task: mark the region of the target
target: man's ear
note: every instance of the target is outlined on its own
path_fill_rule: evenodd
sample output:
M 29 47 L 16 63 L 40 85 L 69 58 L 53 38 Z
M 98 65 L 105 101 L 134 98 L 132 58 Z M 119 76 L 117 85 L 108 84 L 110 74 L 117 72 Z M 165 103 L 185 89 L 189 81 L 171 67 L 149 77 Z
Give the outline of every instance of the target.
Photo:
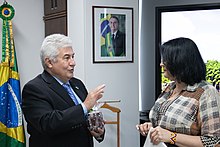
M 45 58 L 45 63 L 48 68 L 52 68 L 53 65 L 51 60 L 49 58 Z

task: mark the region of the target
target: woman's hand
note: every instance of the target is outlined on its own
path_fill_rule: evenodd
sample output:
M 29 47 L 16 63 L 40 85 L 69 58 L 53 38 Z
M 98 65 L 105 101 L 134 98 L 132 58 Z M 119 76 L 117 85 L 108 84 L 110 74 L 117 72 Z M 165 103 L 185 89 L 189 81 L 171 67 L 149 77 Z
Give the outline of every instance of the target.
M 146 136 L 148 132 L 152 126 L 152 123 L 148 122 L 146 122 L 143 124 L 136 125 L 136 129 L 144 136 Z
M 159 144 L 161 142 L 170 142 L 170 136 L 171 132 L 158 126 L 159 127 L 153 128 L 151 129 L 150 136 L 151 142 L 154 144 Z

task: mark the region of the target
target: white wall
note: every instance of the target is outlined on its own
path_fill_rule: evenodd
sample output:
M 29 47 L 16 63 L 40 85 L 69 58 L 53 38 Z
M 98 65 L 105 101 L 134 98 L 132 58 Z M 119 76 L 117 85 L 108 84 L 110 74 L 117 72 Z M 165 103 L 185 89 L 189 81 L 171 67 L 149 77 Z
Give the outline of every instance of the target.
M 103 100 L 121 100 L 121 102 L 113 105 L 120 107 L 121 111 L 121 147 L 128 147 L 139 146 L 139 135 L 136 130 L 135 126 L 139 121 L 138 98 L 139 97 L 138 90 L 139 89 L 138 84 L 138 1 L 134 0 L 114 0 L 110 1 L 96 0 L 85 1 L 79 0 L 68 0 L 68 25 L 69 35 L 73 38 L 75 51 L 76 51 L 76 70 L 75 75 L 83 79 L 88 89 L 92 89 L 98 85 L 104 83 L 106 84 Z M 92 7 L 94 5 L 122 7 L 130 7 L 134 8 L 134 63 L 94 64 L 92 62 Z M 95 141 L 95 146 L 98 147 L 109 147 L 116 146 L 116 126 L 107 125 L 106 128 L 106 136 L 104 141 L 100 144 Z M 105 117 L 113 118 L 108 112 L 104 113 Z

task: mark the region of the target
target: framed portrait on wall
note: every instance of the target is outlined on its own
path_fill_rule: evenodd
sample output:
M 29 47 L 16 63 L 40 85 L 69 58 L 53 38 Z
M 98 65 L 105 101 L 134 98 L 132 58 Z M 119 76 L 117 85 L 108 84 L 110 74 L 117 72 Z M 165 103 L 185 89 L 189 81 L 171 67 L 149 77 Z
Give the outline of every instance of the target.
M 92 12 L 93 18 L 92 16 L 93 34 L 93 63 L 107 63 L 128 62 L 133 62 L 133 8 L 123 7 L 115 7 L 97 6 L 93 6 L 92 8 Z

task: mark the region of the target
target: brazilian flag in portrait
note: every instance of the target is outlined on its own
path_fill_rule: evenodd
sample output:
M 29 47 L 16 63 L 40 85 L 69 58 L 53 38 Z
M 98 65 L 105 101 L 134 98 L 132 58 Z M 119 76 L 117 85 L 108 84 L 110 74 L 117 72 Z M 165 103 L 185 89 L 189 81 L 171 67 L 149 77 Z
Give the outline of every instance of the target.
M 110 57 L 114 56 L 114 50 L 110 49 L 112 48 L 111 30 L 109 24 L 109 19 L 111 18 L 111 14 L 106 14 L 102 13 L 100 18 L 101 20 L 101 27 L 100 25 L 101 31 L 101 57 L 105 57 L 110 56 Z

